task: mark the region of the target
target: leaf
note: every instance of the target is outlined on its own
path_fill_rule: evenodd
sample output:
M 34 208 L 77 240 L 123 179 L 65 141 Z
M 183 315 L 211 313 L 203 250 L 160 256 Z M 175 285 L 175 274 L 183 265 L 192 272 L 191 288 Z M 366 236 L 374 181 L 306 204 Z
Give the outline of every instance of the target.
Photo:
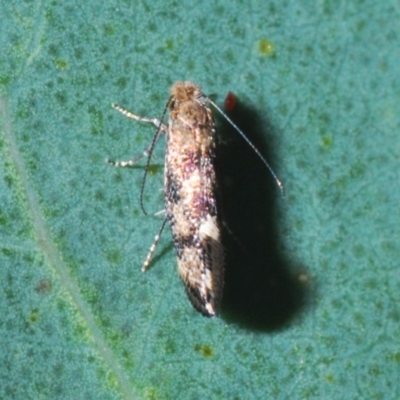
M 398 5 L 394 2 L 309 3 L 175 2 L 151 3 L 127 2 L 109 3 L 9 2 L 1 6 L 0 113 L 2 163 L 0 175 L 0 290 L 1 321 L 0 398 L 69 399 L 262 398 L 397 398 L 400 354 L 399 272 L 399 157 Z M 232 234 L 225 234 L 227 284 L 220 318 L 206 319 L 192 309 L 177 275 L 174 251 L 169 232 L 165 232 L 148 273 L 139 271 L 163 218 L 151 215 L 163 208 L 162 193 L 163 145 L 158 145 L 146 184 L 144 200 L 150 216 L 141 214 L 139 199 L 144 163 L 122 171 L 104 163 L 105 158 L 130 159 L 145 150 L 155 130 L 117 114 L 109 105 L 114 101 L 143 116 L 160 117 L 173 81 L 194 80 L 221 105 L 228 91 L 234 92 L 238 102 L 229 114 L 268 160 L 284 184 L 287 197 L 281 198 L 278 188 L 253 151 L 221 117 L 220 132 L 225 139 L 221 149 L 222 190 L 227 225 Z

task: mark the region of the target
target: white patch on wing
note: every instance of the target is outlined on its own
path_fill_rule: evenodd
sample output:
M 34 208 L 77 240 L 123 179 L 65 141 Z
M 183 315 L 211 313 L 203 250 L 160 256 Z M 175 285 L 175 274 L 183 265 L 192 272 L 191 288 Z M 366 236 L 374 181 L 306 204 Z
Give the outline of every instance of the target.
M 214 218 L 209 215 L 207 215 L 206 219 L 202 222 L 199 228 L 199 231 L 200 237 L 209 237 L 217 241 L 219 241 L 219 231 L 218 227 Z

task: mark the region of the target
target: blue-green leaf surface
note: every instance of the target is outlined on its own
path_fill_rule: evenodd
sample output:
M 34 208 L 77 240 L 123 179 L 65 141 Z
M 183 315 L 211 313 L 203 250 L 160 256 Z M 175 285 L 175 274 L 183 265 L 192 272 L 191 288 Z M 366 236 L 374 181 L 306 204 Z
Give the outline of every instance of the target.
M 163 1 L 57 2 L 47 1 L 4 2 L 0 7 L 1 26 L 0 87 L 0 399 L 335 399 L 396 399 L 400 397 L 400 249 L 400 174 L 400 78 L 399 1 L 350 1 Z M 222 185 L 227 223 L 232 234 L 225 234 L 227 284 L 220 317 L 207 320 L 192 309 L 176 272 L 176 260 L 168 229 L 164 233 L 149 271 L 143 275 L 140 269 L 163 218 L 152 214 L 162 209 L 163 145 L 157 146 L 143 197 L 150 216 L 144 216 L 138 203 L 144 162 L 133 169 L 118 170 L 104 163 L 105 158 L 128 159 L 143 153 L 155 129 L 130 120 L 110 108 L 114 101 L 143 116 L 160 117 L 173 81 L 194 80 L 221 105 L 229 90 L 236 94 L 239 103 L 230 114 L 271 163 L 287 190 L 284 199 L 253 152 L 223 121 L 221 130 L 228 134 L 221 159 Z

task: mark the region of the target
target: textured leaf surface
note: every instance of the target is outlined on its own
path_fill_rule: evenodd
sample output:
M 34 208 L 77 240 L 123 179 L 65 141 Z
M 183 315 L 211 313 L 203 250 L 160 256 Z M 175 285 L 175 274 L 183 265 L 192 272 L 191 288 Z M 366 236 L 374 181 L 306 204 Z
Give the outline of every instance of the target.
M 399 3 L 395 1 L 307 2 L 193 2 L 151 2 L 5 2 L 1 5 L 0 106 L 0 288 L 0 399 L 96 399 L 237 398 L 244 399 L 399 398 L 400 346 L 399 274 L 400 200 L 399 181 L 400 161 Z M 283 199 L 255 155 L 226 124 L 222 123 L 227 138 L 221 158 L 226 219 L 233 236 L 226 235 L 227 281 L 221 317 L 209 320 L 192 310 L 177 276 L 174 251 L 166 230 L 151 268 L 145 275 L 139 270 L 162 218 L 143 215 L 138 204 L 143 165 L 127 170 L 117 170 L 104 163 L 105 157 L 127 159 L 142 153 L 155 130 L 127 119 L 110 109 L 114 101 L 141 115 L 160 117 L 171 85 L 175 80 L 194 80 L 221 105 L 228 90 L 236 94 L 239 103 L 230 113 L 275 168 L 287 191 Z M 158 145 L 146 187 L 145 204 L 151 214 L 163 208 L 161 188 L 164 148 Z

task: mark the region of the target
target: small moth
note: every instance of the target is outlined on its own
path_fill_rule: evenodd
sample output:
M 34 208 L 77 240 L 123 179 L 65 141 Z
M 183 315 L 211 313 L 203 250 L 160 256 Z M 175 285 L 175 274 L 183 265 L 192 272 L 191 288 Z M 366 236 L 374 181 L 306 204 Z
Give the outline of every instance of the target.
M 142 209 L 146 213 L 143 206 L 143 188 L 152 152 L 156 143 L 163 133 L 166 137 L 166 149 L 164 179 L 164 191 L 166 215 L 142 268 L 143 271 L 147 269 L 167 220 L 170 226 L 177 255 L 178 271 L 183 282 L 188 296 L 194 308 L 207 317 L 214 317 L 219 312 L 224 282 L 224 251 L 221 242 L 221 225 L 218 199 L 218 185 L 215 166 L 217 139 L 214 119 L 209 104 L 213 105 L 238 131 L 255 151 L 271 171 L 281 189 L 282 185 L 259 152 L 232 121 L 228 118 L 214 102 L 203 94 L 199 86 L 194 83 L 187 81 L 177 82 L 171 87 L 171 94 L 160 120 L 138 116 L 117 105 L 112 105 L 115 109 L 130 118 L 155 125 L 157 130 L 150 145 L 141 156 L 129 161 L 106 161 L 118 167 L 127 167 L 135 165 L 143 156 L 147 156 L 147 167 L 142 181 L 141 200 Z M 163 124 L 163 118 L 167 110 L 169 111 L 168 125 Z

